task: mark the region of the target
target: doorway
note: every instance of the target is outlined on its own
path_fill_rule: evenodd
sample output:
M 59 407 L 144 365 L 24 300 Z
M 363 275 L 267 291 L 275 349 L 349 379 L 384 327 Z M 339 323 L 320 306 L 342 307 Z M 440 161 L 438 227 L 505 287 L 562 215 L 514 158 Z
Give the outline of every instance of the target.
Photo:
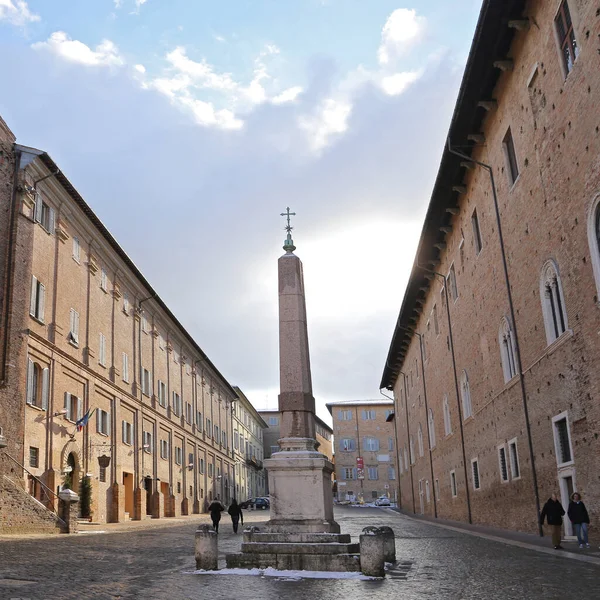
M 570 469 L 562 473 L 559 472 L 559 482 L 561 502 L 565 511 L 567 510 L 571 497 L 575 490 L 574 475 L 574 470 Z M 565 537 L 574 537 L 573 525 L 567 515 L 565 513 L 564 522 L 564 533 Z
M 153 481 L 151 477 L 148 476 L 144 478 L 144 488 L 146 492 L 146 515 L 152 515 L 152 481 Z
M 170 488 L 168 483 L 161 481 L 160 487 L 161 497 L 161 501 L 162 507 L 161 516 L 166 517 L 171 516 L 170 509 Z
M 128 514 L 130 518 L 133 516 L 134 512 L 133 481 L 133 475 L 127 472 L 123 472 L 123 483 L 125 495 L 125 513 L 129 513 Z

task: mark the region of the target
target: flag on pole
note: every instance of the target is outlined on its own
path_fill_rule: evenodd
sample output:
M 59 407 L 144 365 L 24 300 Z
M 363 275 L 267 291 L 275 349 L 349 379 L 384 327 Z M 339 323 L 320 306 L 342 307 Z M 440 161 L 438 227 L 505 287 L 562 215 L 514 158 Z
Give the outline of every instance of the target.
M 96 408 L 92 409 L 94 410 L 90 409 L 85 413 L 83 417 L 76 422 L 76 427 L 78 432 L 81 431 L 88 424 L 89 420 L 92 416 L 96 410 Z

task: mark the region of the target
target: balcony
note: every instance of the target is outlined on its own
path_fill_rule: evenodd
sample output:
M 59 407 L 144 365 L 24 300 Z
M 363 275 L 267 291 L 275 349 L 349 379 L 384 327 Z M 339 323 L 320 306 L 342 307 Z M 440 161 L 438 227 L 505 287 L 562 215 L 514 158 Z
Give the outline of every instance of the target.
M 263 465 L 261 461 L 256 458 L 256 456 L 250 455 L 246 455 L 246 459 L 245 461 L 247 465 L 255 468 L 258 470 L 262 469 Z

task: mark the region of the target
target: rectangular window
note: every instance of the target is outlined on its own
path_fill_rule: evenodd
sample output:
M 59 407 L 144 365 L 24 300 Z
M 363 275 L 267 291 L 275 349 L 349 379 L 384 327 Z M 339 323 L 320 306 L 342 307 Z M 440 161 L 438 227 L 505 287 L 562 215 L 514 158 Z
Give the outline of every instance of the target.
M 237 431 L 235 431 L 234 434 L 234 449 L 236 449 L 236 451 L 239 447 L 239 435 Z
M 506 167 L 510 185 L 512 186 L 515 182 L 519 175 L 519 171 L 513 138 L 510 127 L 509 127 L 503 141 L 503 146 L 505 155 Z
M 73 237 L 72 242 L 72 257 L 75 261 L 79 263 L 80 261 L 80 243 L 78 238 L 77 237 Z
M 122 378 L 125 383 L 129 383 L 129 377 L 128 360 L 128 356 L 124 351 L 122 354 Z
M 141 378 L 141 383 L 142 393 L 147 396 L 151 396 L 152 392 L 150 371 L 142 367 Z
M 368 474 L 368 479 L 371 480 L 378 480 L 378 467 L 374 466 L 375 467 L 372 467 L 371 466 L 367 468 Z
M 110 424 L 109 413 L 99 408 L 96 413 L 97 417 L 97 432 L 103 435 L 109 436 L 110 432 Z
M 388 449 L 389 451 L 393 451 L 394 449 L 394 442 L 393 438 L 388 438 Z
M 227 436 L 225 431 L 222 431 L 221 434 L 221 444 L 223 447 L 227 447 Z
M 506 454 L 506 450 L 505 446 L 499 446 L 498 449 L 499 468 L 502 482 L 508 482 L 509 480 L 507 460 Z
M 345 421 L 349 421 L 352 420 L 352 411 L 350 410 L 340 410 L 339 413 L 339 420 Z
M 183 451 L 181 447 L 176 446 L 175 451 L 175 462 L 178 466 L 182 464 L 182 457 Z
M 203 421 L 202 413 L 199 411 L 198 410 L 196 417 L 196 425 L 199 432 L 201 432 L 202 431 Z
M 343 480 L 344 479 L 350 480 L 355 479 L 355 472 L 353 468 L 343 468 L 341 472 Z
M 149 324 L 147 319 L 145 315 L 142 315 L 141 322 L 142 332 L 147 333 L 148 333 L 149 329 Z
M 66 411 L 65 416 L 70 422 L 75 422 L 82 417 L 82 400 L 76 396 L 66 392 L 64 400 L 64 408 Z
M 179 394 L 177 392 L 173 391 L 172 396 L 172 408 L 173 412 L 176 416 L 180 416 L 181 414 L 181 398 Z
M 205 430 L 209 436 L 209 438 L 212 432 L 211 420 L 208 418 L 206 420 L 206 428 Z
M 38 468 L 39 466 L 39 448 L 35 447 L 30 447 L 29 450 L 29 466 L 31 467 Z
M 30 315 L 42 323 L 44 322 L 45 302 L 45 286 L 34 276 L 32 276 L 30 303 Z
M 271 416 L 270 418 L 269 416 L 269 426 L 278 426 L 279 424 L 279 419 L 280 418 Z
M 164 351 L 165 347 L 165 340 L 161 333 L 160 335 L 159 333 L 158 340 L 158 345 L 160 350 Z
M 78 345 L 79 341 L 79 313 L 74 309 L 70 309 L 70 328 L 69 333 L 67 337 L 68 341 L 69 341 L 75 345 Z
M 388 467 L 388 479 L 390 480 L 394 480 L 396 479 L 396 475 L 395 468 L 393 467 Z
M 567 418 L 565 415 L 564 417 L 554 419 L 554 432 L 556 452 L 557 462 L 560 465 L 572 462 L 572 456 L 569 430 Z
M 130 305 L 129 297 L 127 293 L 124 293 L 123 298 L 123 312 L 127 315 L 129 315 Z
M 439 479 L 436 478 L 435 481 L 435 490 L 436 498 L 439 502 L 440 498 L 440 494 Z
M 347 438 L 342 438 L 340 441 L 340 451 L 355 451 L 356 449 L 356 443 L 355 439 Z
M 152 432 L 148 431 L 144 431 L 143 434 L 143 449 L 146 453 L 151 454 L 152 454 L 153 450 L 153 439 Z
M 168 440 L 160 440 L 160 455 L 162 459 L 168 459 L 169 457 L 169 444 Z
M 199 460 L 199 472 L 200 474 L 204 474 L 204 460 L 205 459 L 201 458 Z
M 99 481 L 102 482 L 106 482 L 106 467 L 103 466 L 99 466 Z
M 106 366 L 106 338 L 101 332 L 99 335 L 99 356 L 98 361 L 101 366 Z
M 449 294 L 450 298 L 455 301 L 458 299 L 457 281 L 456 278 L 455 267 L 452 263 L 449 273 L 447 277 L 447 287 Z
M 54 209 L 44 202 L 40 194 L 37 192 L 35 203 L 34 215 L 35 221 L 39 223 L 47 232 L 54 233 L 55 227 L 55 213 Z
M 219 440 L 219 427 L 216 425 L 214 425 L 213 435 L 213 439 L 217 441 Z
M 193 420 L 193 407 L 191 403 L 186 403 L 186 421 L 188 424 L 192 424 Z
M 425 481 L 425 487 L 426 501 L 429 505 L 430 501 L 430 485 L 428 480 Z
M 457 497 L 457 490 L 456 475 L 454 470 L 453 469 L 450 473 L 450 477 L 451 489 L 452 497 Z
M 508 442 L 509 456 L 510 460 L 511 476 L 512 480 L 520 478 L 520 469 L 518 457 L 517 441 L 515 437 L 515 439 Z
M 157 392 L 159 405 L 163 407 L 166 407 L 166 385 L 163 381 L 159 380 L 158 379 L 157 386 Z
M 123 420 L 122 423 L 122 440 L 124 444 L 129 445 L 133 445 L 133 424 Z
M 108 281 L 107 274 L 104 268 L 101 268 L 100 287 L 102 291 L 107 292 L 108 288 Z
M 195 464 L 194 457 L 193 453 L 189 453 L 188 456 L 188 468 L 193 468 Z
M 473 459 L 472 462 L 472 468 L 473 486 L 474 490 L 479 490 L 480 488 L 480 478 L 479 474 L 478 461 L 477 459 Z
M 365 437 L 363 443 L 363 449 L 366 451 L 379 451 L 379 441 L 377 438 L 369 437 Z
M 579 49 L 577 45 L 569 8 L 567 0 L 563 0 L 555 19 L 555 25 L 561 52 L 564 69 L 566 76 L 572 69 L 575 61 L 579 53 Z
M 208 466 L 208 477 L 211 478 L 213 477 L 214 467 L 213 463 L 209 461 Z
M 472 222 L 474 241 L 476 254 L 479 254 L 482 249 L 482 241 L 479 221 L 478 216 L 476 208 L 472 213 L 471 222 Z
M 368 410 L 363 410 L 362 412 L 362 416 L 363 420 L 375 420 L 376 416 L 376 414 L 375 410 L 370 409 Z

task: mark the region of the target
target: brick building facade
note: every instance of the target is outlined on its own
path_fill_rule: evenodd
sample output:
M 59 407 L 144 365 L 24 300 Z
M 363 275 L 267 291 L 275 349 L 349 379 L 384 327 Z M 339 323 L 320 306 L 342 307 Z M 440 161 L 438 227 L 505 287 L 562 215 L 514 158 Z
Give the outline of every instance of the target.
M 327 407 L 333 418 L 333 427 L 335 443 L 335 474 L 337 486 L 337 501 L 359 501 L 369 502 L 384 495 L 395 501 L 397 497 L 396 443 L 394 425 L 388 419 L 394 411 L 394 401 L 381 400 L 345 401 L 328 403 Z
M 18 145 L 0 122 L 0 212 L 2 315 L 1 344 L 3 376 L 0 386 L 0 426 L 8 444 L 0 459 L 2 479 L 28 491 L 34 507 L 55 507 L 54 493 L 67 484 L 79 492 L 82 480 L 89 484 L 89 511 L 82 500 L 82 510 L 95 521 L 108 522 L 198 513 L 216 496 L 228 502 L 233 485 L 232 406 L 237 394 L 144 278 L 47 153 Z M 2 529 L 10 530 L 11 514 L 3 509 Z M 88 413 L 91 417 L 87 426 L 77 429 L 76 422 Z M 18 185 L 12 194 L 13 176 Z M 24 519 L 36 520 L 29 512 Z
M 556 489 L 565 505 L 573 489 L 581 492 L 594 520 L 600 515 L 600 431 L 600 309 L 600 212 L 600 117 L 597 109 L 600 98 L 600 8 L 588 0 L 484 0 L 449 133 L 450 144 L 444 150 L 417 253 L 386 362 L 380 387 L 394 390 L 396 424 L 399 441 L 401 503 L 404 509 L 439 517 L 538 532 L 538 509 Z M 573 530 L 567 519 L 564 532 L 569 536 Z

